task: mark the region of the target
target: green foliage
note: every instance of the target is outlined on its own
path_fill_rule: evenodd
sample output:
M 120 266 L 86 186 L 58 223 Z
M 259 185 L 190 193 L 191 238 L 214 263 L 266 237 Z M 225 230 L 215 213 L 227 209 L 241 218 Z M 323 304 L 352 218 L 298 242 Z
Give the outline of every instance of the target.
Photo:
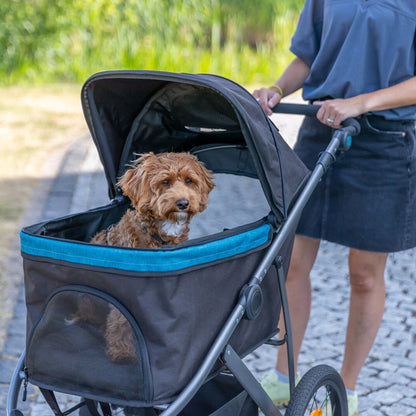
M 288 47 L 304 0 L 258 0 L 254 6 L 252 0 L 23 0 L 8 0 L 0 2 L 0 15 L 4 17 L 0 23 L 0 73 L 3 85 L 18 82 L 83 81 L 91 74 L 100 70 L 123 69 L 146 69 L 196 73 L 201 72 L 216 73 L 233 79 L 240 83 L 273 82 L 291 58 Z

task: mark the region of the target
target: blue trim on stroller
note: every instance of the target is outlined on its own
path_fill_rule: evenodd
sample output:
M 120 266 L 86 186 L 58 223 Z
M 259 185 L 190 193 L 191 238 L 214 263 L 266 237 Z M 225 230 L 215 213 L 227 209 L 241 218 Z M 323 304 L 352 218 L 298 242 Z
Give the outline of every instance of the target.
M 231 257 L 259 247 L 267 242 L 271 227 L 267 223 L 257 228 L 235 235 L 203 244 L 170 250 L 143 250 L 83 244 L 30 235 L 24 232 L 20 233 L 22 253 L 30 255 L 50 258 L 93 266 L 122 269 L 123 270 L 142 272 L 162 272 L 178 270 Z

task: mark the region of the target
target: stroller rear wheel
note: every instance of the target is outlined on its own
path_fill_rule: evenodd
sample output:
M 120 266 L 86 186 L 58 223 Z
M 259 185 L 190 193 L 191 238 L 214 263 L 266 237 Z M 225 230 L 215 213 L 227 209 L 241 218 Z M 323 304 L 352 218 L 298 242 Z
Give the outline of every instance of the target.
M 302 415 L 309 416 L 348 416 L 348 410 L 346 392 L 343 382 L 340 376 L 332 367 L 325 365 L 320 365 L 310 369 L 300 381 L 296 388 L 288 406 L 285 416 L 298 416 Z

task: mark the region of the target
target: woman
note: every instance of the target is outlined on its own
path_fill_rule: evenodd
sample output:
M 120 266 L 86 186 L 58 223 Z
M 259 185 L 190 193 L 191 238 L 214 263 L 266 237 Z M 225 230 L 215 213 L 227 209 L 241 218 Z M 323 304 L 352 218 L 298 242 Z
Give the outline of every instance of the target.
M 357 117 L 361 125 L 361 134 L 353 138 L 352 148 L 338 158 L 316 190 L 304 210 L 296 235 L 287 284 L 296 365 L 310 313 L 311 295 L 310 272 L 315 261 L 321 238 L 350 247 L 348 260 L 351 286 L 349 315 L 341 375 L 347 390 L 349 415 L 358 415 L 358 400 L 355 390 L 357 378 L 372 346 L 383 316 L 385 295 L 384 272 L 388 253 L 416 246 L 416 152 L 415 139 L 416 97 L 415 56 L 416 14 L 413 0 L 306 0 L 290 49 L 296 57 L 273 86 L 256 90 L 253 94 L 267 113 L 284 97 L 302 88 L 304 99 L 320 106 L 316 118 L 305 117 L 294 150 L 311 170 L 333 133 L 346 118 Z M 287 358 L 283 348 L 279 348 L 276 369 L 263 377 L 262 384 L 277 405 L 287 403 L 289 396 Z

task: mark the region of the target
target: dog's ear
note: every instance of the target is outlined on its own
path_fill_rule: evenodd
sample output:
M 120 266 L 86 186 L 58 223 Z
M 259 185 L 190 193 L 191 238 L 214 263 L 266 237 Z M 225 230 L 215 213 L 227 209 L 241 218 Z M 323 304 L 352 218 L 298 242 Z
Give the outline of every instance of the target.
M 205 166 L 202 162 L 198 161 L 197 162 L 198 169 L 197 170 L 199 178 L 201 181 L 201 199 L 199 212 L 201 212 L 205 209 L 208 202 L 208 195 L 215 186 L 213 179 L 212 173 Z
M 127 170 L 119 180 L 117 185 L 121 187 L 124 195 L 128 197 L 136 208 L 145 201 L 149 200 L 149 193 L 147 177 L 148 172 L 147 165 L 150 159 L 157 157 L 152 153 L 147 153 L 142 155 L 135 161 L 131 168 Z

